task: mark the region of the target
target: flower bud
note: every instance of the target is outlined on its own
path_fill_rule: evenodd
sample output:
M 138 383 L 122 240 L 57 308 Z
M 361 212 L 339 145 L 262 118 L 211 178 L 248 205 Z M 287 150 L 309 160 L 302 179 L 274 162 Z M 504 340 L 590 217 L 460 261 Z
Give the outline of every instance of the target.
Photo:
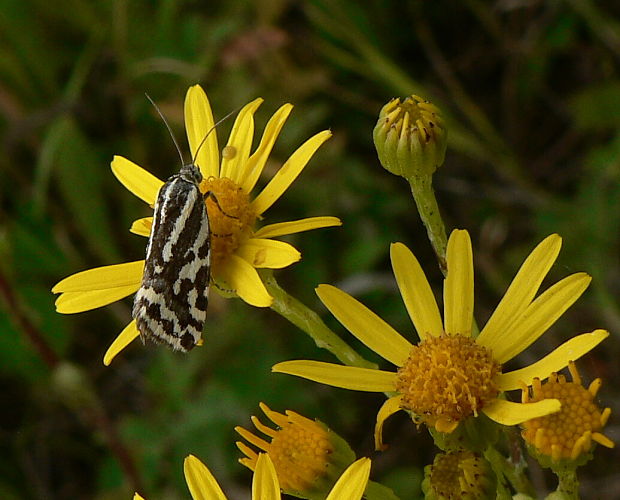
M 481 456 L 466 450 L 455 452 L 437 454 L 432 465 L 425 467 L 425 476 L 422 485 L 426 500 L 445 500 L 450 499 L 479 500 L 496 498 L 496 478 L 489 463 Z
M 379 118 L 373 132 L 373 138 L 379 159 L 384 168 L 390 172 L 408 179 L 413 176 L 425 176 L 432 175 L 439 166 L 443 163 L 447 145 L 447 131 L 444 125 L 438 108 L 429 102 L 417 96 L 413 95 L 401 102 L 399 98 L 395 98 L 385 105 L 380 112 Z

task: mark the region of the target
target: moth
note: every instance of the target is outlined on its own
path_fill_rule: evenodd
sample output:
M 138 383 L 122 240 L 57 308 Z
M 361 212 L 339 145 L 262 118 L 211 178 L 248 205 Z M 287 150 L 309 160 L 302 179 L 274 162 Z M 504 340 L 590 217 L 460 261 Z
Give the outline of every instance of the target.
M 144 272 L 141 285 L 135 296 L 132 313 L 143 341 L 150 340 L 168 345 L 173 349 L 185 352 L 190 350 L 200 341 L 206 317 L 210 276 L 211 254 L 210 243 L 211 237 L 205 199 L 199 188 L 202 176 L 197 166 L 193 162 L 182 167 L 179 173 L 172 176 L 161 187 L 156 200 L 151 231 L 147 245 Z
M 145 266 L 141 285 L 135 296 L 132 314 L 143 342 L 149 340 L 167 345 L 176 350 L 187 352 L 200 343 L 207 312 L 211 265 L 211 236 L 208 213 L 205 202 L 208 197 L 213 199 L 217 207 L 221 209 L 215 196 L 212 192 L 202 193 L 199 187 L 203 177 L 195 163 L 197 155 L 209 135 L 220 122 L 232 115 L 233 111 L 216 123 L 206 134 L 199 145 L 191 162 L 186 165 L 181 151 L 169 125 L 158 107 L 150 97 L 146 95 L 164 121 L 177 150 L 183 166 L 177 174 L 171 176 L 161 187 L 156 200 L 152 225 L 146 251 Z

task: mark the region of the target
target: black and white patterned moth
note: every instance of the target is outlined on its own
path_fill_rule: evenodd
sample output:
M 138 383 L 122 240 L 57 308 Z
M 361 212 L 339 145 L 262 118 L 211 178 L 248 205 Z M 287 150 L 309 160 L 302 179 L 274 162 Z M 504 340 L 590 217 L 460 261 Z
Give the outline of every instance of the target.
M 193 163 L 182 167 L 179 173 L 172 176 L 161 186 L 154 208 L 153 222 L 147 247 L 144 272 L 141 286 L 135 296 L 132 314 L 143 341 L 148 340 L 169 345 L 173 349 L 188 352 L 200 341 L 206 316 L 210 275 L 210 231 L 205 199 L 199 188 L 202 176 L 197 166 Z

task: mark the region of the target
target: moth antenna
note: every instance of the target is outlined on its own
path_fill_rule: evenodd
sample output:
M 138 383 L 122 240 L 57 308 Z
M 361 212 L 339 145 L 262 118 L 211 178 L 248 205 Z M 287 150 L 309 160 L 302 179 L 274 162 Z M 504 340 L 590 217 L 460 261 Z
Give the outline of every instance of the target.
M 217 121 L 208 131 L 205 135 L 200 143 L 192 160 L 192 164 L 194 165 L 200 150 L 204 144 L 206 140 L 209 135 L 216 127 L 235 113 L 241 110 L 243 106 L 240 106 L 227 114 L 222 118 Z
M 172 130 L 167 121 L 165 117 L 158 106 L 145 91 L 145 95 L 154 107 L 162 119 L 173 141 L 180 158 L 182 166 L 186 165 L 185 164 L 184 159 L 180 148 Z

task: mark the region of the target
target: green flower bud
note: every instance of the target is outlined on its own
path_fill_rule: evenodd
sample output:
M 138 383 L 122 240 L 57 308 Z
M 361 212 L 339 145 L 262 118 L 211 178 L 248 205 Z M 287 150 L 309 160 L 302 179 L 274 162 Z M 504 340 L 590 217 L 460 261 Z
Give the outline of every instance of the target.
M 401 102 L 399 98 L 393 99 L 382 108 L 377 124 L 374 129 L 373 136 L 379 159 L 384 168 L 390 172 L 408 179 L 414 176 L 431 176 L 444 161 L 447 144 L 447 131 L 444 125 L 438 108 L 429 102 L 417 96 L 413 95 Z
M 483 457 L 469 451 L 464 450 L 459 452 L 443 453 L 436 455 L 433 464 L 425 467 L 425 477 L 422 484 L 422 488 L 427 500 L 445 500 L 458 499 L 471 500 L 496 499 L 496 478 L 489 463 Z

